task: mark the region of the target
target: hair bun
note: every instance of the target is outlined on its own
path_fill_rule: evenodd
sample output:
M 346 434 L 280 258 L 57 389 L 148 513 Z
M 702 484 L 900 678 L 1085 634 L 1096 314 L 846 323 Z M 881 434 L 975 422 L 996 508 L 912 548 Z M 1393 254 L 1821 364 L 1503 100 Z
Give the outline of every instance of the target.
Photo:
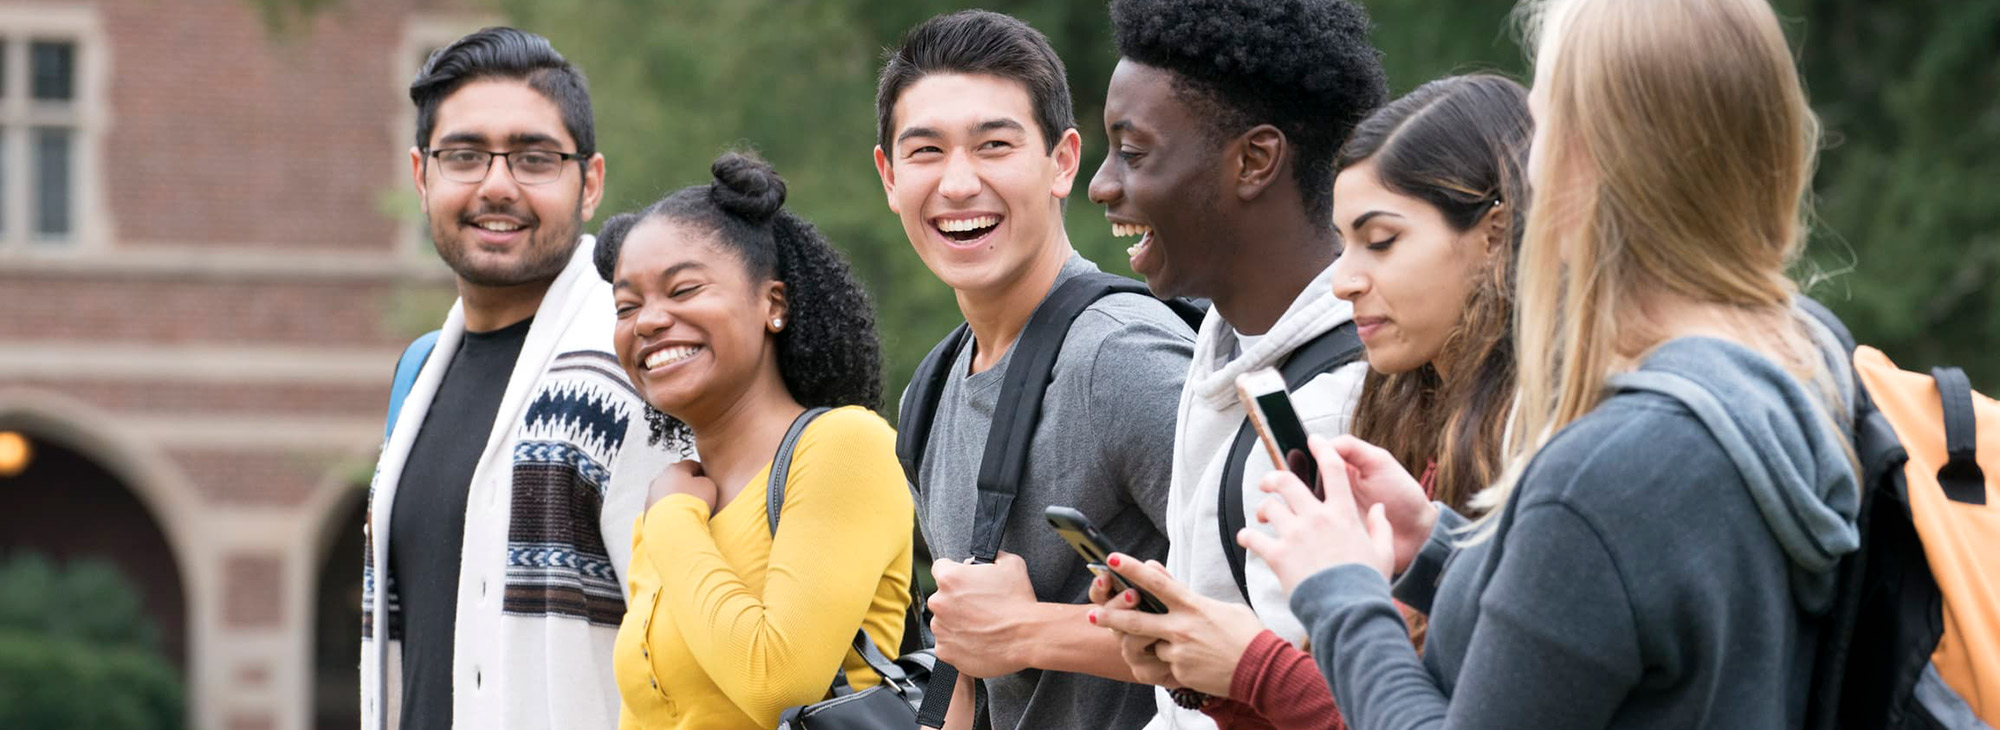
M 786 197 L 786 186 L 783 180 L 768 163 L 746 154 L 732 152 L 724 155 L 714 162 L 711 169 L 715 179 L 711 186 L 711 194 L 716 204 L 730 214 L 758 223 L 768 221 L 781 207 Z

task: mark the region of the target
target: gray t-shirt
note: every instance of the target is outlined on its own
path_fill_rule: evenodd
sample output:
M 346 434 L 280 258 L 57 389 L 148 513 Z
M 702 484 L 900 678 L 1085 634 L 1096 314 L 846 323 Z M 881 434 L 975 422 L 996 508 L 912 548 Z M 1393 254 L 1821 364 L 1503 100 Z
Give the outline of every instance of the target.
M 1045 522 L 1041 514 L 1048 505 L 1067 505 L 1085 514 L 1116 547 L 1140 558 L 1164 560 L 1168 546 L 1164 531 L 1177 403 L 1192 354 L 1192 330 L 1160 301 L 1141 294 L 1115 294 L 1099 300 L 1075 319 L 1057 358 L 1030 454 L 1026 475 L 1007 522 L 1001 549 L 1023 557 L 1039 601 L 1085 604 L 1091 577 L 1081 560 Z M 915 501 L 923 535 L 935 559 L 965 560 L 969 555 L 979 467 L 1011 351 L 991 370 L 949 379 L 943 386 L 921 468 L 922 490 Z M 1031 669 L 986 681 L 990 707 L 979 728 L 1140 728 L 1156 713 L 1151 688 L 1079 674 Z M 1071 257 L 1056 282 L 1097 269 L 1087 259 Z M 974 347 L 962 347 L 952 366 L 954 373 L 968 373 Z

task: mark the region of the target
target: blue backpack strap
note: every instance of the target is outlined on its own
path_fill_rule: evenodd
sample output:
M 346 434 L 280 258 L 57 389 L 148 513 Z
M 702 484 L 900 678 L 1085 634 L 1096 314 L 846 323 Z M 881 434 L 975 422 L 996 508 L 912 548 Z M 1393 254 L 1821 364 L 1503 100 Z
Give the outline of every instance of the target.
M 441 330 L 434 330 L 415 339 L 400 356 L 396 365 L 385 426 L 385 442 L 392 433 L 404 401 L 408 395 L 441 334 Z

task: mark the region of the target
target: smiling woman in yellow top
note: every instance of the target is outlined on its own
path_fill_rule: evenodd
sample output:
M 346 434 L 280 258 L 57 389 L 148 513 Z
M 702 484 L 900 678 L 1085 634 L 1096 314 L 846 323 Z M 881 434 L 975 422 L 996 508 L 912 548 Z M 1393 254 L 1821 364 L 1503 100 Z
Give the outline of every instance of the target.
M 841 667 L 857 690 L 880 680 L 849 648 L 858 627 L 891 657 L 899 647 L 911 576 L 913 505 L 894 452 L 894 430 L 871 410 L 881 402 L 880 350 L 870 305 L 842 258 L 811 225 L 782 209 L 783 181 L 763 162 L 732 153 L 715 162 L 713 184 L 683 189 L 644 209 L 606 222 L 596 253 L 598 269 L 612 283 L 618 316 L 615 343 L 620 363 L 650 406 L 654 438 L 682 442 L 691 437 L 703 461 L 684 462 L 660 474 L 635 534 L 628 609 L 613 652 L 624 728 L 771 728 L 785 708 L 822 700 Z M 834 407 L 807 427 L 794 451 L 775 537 L 767 521 L 766 486 L 775 453 L 791 423 L 808 407 Z

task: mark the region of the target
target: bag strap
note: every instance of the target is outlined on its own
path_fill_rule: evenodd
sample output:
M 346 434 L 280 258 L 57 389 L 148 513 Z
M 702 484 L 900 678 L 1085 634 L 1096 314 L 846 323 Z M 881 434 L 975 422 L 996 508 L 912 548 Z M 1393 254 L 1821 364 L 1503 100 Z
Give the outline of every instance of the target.
M 796 417 L 783 438 L 770 467 L 767 488 L 767 518 L 771 534 L 775 538 L 783 502 L 790 465 L 796 444 L 805 429 L 814 419 L 830 410 L 826 407 L 816 407 L 805 411 Z
M 921 491 L 919 476 L 921 463 L 929 438 L 938 403 L 957 354 L 970 335 L 968 324 L 961 323 L 927 354 L 913 374 L 907 399 L 898 415 L 896 452 L 909 484 Z
M 977 484 L 978 491 L 969 554 L 976 563 L 996 560 L 1013 502 L 1026 472 L 1027 461 L 1054 365 L 1073 321 L 1095 301 L 1115 293 L 1152 294 L 1142 283 L 1122 276 L 1099 272 L 1075 276 L 1059 284 L 1035 310 L 1012 349 L 983 452 Z M 927 441 L 936 403 L 968 331 L 963 325 L 927 356 L 912 385 L 911 403 L 921 410 L 898 419 L 907 430 L 899 439 L 899 456 L 913 455 L 903 460 L 912 485 L 922 491 L 915 466 Z M 933 669 L 918 716 L 919 726 L 941 727 L 955 690 L 958 671 L 942 660 Z M 914 449 L 904 449 L 903 436 L 914 440 Z M 1176 307 L 1176 316 L 1189 317 Z
M 1937 478 L 1947 497 L 1956 502 L 1977 505 L 1986 505 L 1985 475 L 1977 462 L 1977 427 L 1970 382 L 1963 370 L 1955 367 L 1939 367 L 1931 370 L 1941 397 L 1948 460 L 1938 469 Z
M 777 532 L 790 466 L 797 442 L 809 424 L 830 409 L 825 407 L 816 407 L 805 411 L 795 418 L 782 440 L 771 465 L 767 485 L 767 523 L 774 539 Z M 864 628 L 857 631 L 852 647 L 884 680 L 908 684 L 907 675 L 881 652 L 867 635 Z M 838 669 L 830 692 L 836 696 L 853 692 L 842 667 Z
M 1004 406 L 996 409 L 987 437 L 977 480 L 978 494 L 970 553 L 975 560 L 990 562 L 996 558 L 1013 501 L 1026 474 L 1030 450 L 1041 415 L 1046 389 L 1052 380 L 1054 366 L 1068 332 L 1075 319 L 1095 301 L 1115 293 L 1149 293 L 1140 282 L 1116 275 L 1099 273 L 1076 276 L 1060 284 L 1034 312 L 1016 342 L 996 401 Z
M 1257 441 L 1257 435 L 1246 414 L 1245 422 L 1239 429 L 1227 455 L 1218 494 L 1218 529 L 1223 551 L 1233 579 L 1246 604 L 1251 603 L 1247 583 L 1246 550 L 1236 542 L 1236 536 L 1247 524 L 1241 489 L 1246 464 Z M 1355 361 L 1365 353 L 1354 323 L 1347 322 L 1323 333 L 1291 353 L 1279 368 L 1288 389 L 1294 391 L 1320 375 L 1337 369 Z
M 385 441 L 391 436 L 402 406 L 441 334 L 441 330 L 434 330 L 420 336 L 410 343 L 399 357 L 393 377 L 389 408 L 385 424 Z

